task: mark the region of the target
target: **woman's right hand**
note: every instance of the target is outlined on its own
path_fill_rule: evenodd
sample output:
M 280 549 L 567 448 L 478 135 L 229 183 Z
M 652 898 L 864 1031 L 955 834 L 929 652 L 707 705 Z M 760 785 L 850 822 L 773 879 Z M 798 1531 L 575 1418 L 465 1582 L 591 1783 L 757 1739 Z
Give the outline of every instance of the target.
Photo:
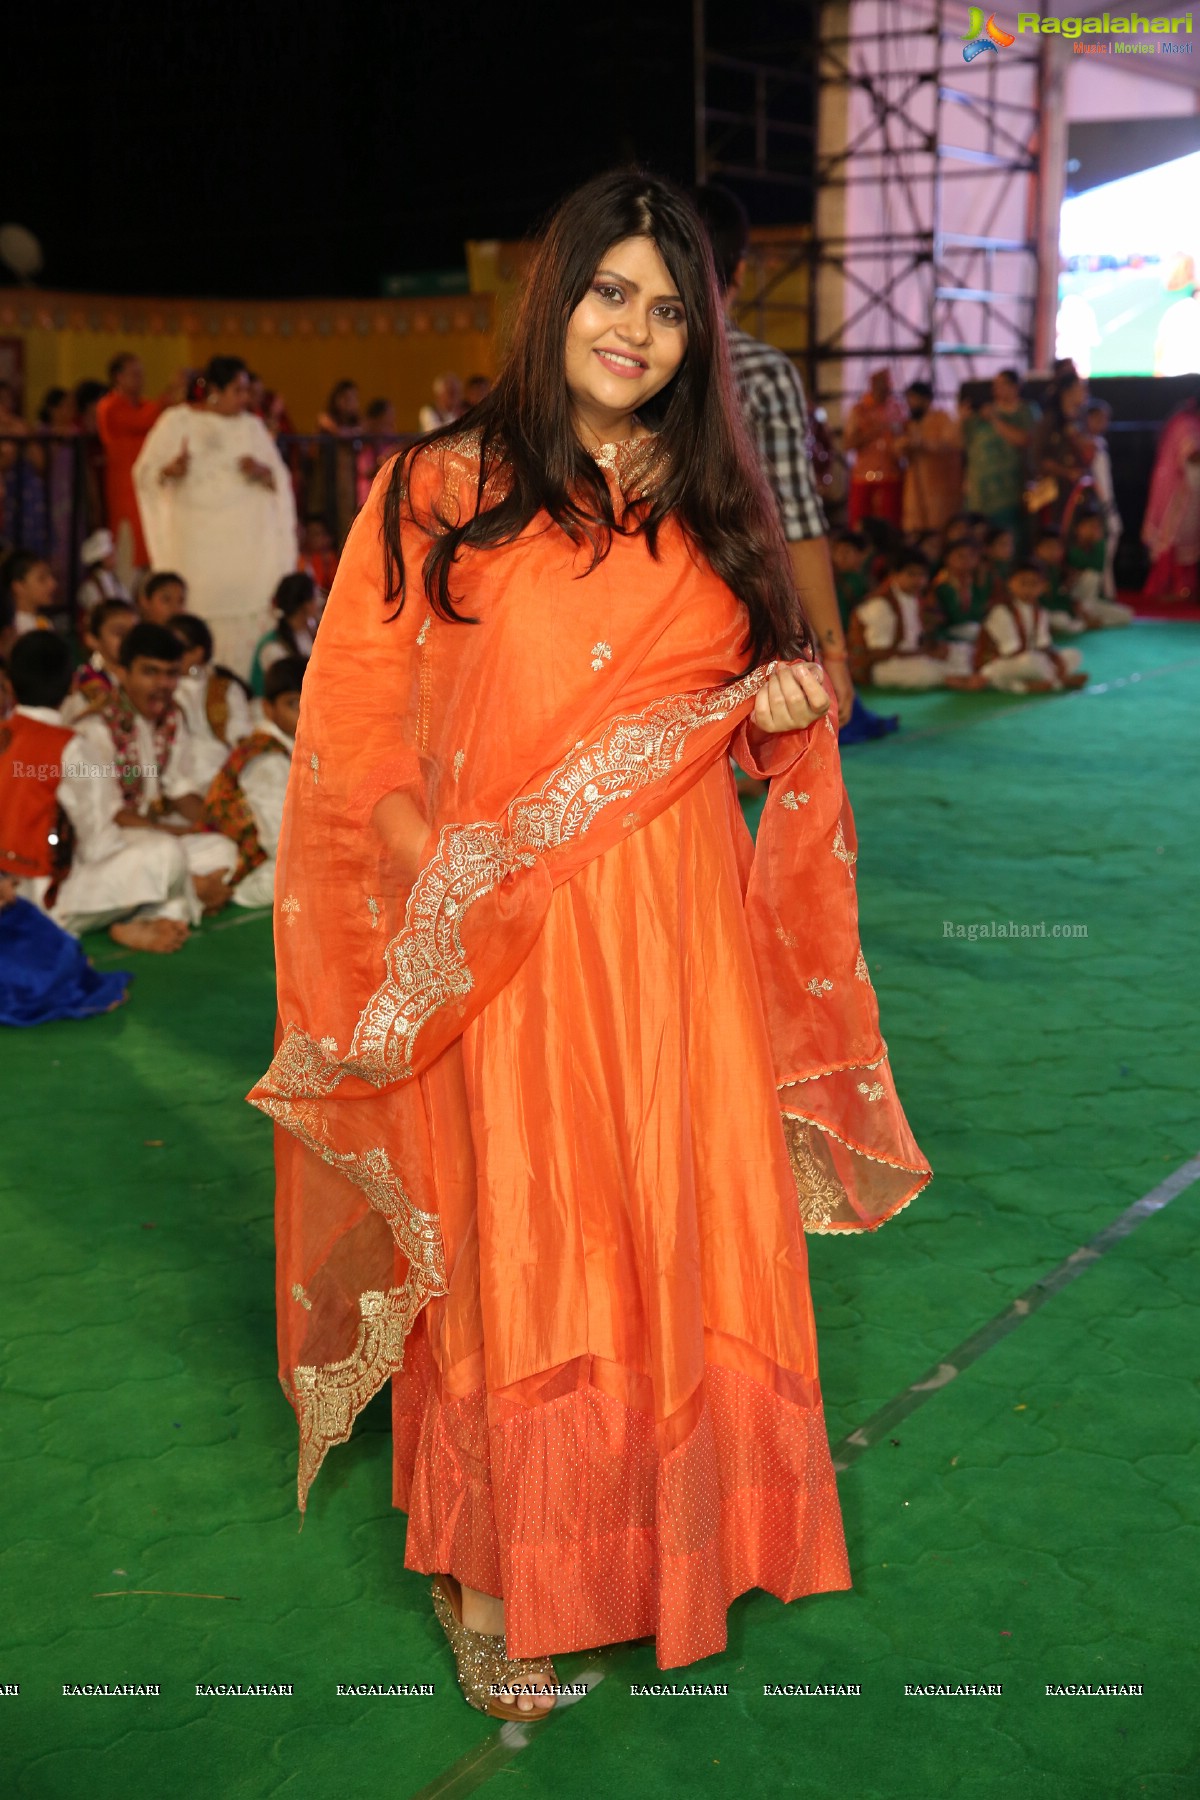
M 760 732 L 768 734 L 806 728 L 829 711 L 831 700 L 818 665 L 805 661 L 788 663 L 780 662 L 756 697 L 751 721 Z
M 178 454 L 160 470 L 160 482 L 169 482 L 182 479 L 186 475 L 190 461 L 190 452 L 185 438 Z

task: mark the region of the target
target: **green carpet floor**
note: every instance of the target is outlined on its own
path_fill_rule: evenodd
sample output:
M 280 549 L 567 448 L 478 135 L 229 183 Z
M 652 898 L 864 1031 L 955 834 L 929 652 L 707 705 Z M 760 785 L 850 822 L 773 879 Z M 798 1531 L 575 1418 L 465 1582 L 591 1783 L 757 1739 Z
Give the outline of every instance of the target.
M 121 958 L 103 938 L 89 946 L 104 963 L 138 969 L 131 1005 L 109 1018 L 2 1035 L 6 1122 L 0 1152 L 4 1537 L 0 1541 L 0 1685 L 0 1793 L 26 1799 L 376 1800 L 438 1795 L 621 1796 L 795 1794 L 821 1800 L 1193 1799 L 1200 1791 L 1194 1700 L 1200 1477 L 1193 1383 L 1200 1185 L 1182 1192 L 844 1469 L 839 1481 L 855 1589 L 784 1606 L 760 1592 L 733 1605 L 728 1653 L 663 1677 L 648 1648 L 558 1658 L 564 1680 L 592 1670 L 593 1691 L 539 1728 L 502 1728 L 463 1706 L 423 1579 L 403 1570 L 404 1517 L 390 1507 L 390 1431 L 384 1395 L 325 1466 L 297 1532 L 294 1423 L 274 1377 L 271 1128 L 240 1097 L 269 1061 L 274 1013 L 268 919 L 222 917 L 176 958 Z M 862 932 L 900 1091 L 937 1179 L 917 1202 L 869 1240 L 808 1239 L 830 1439 L 838 1443 L 1200 1149 L 1196 1109 L 1196 808 L 1200 785 L 1200 627 L 1144 624 L 1083 641 L 1096 689 L 1069 697 L 913 696 L 880 703 L 905 715 L 902 733 L 844 758 L 859 829 Z M 338 1699 L 335 1683 L 433 1681 L 432 1699 Z M 631 1682 L 728 1682 L 728 1698 L 639 1698 Z M 63 1683 L 159 1682 L 158 1699 L 64 1697 Z M 766 1698 L 771 1682 L 861 1683 L 859 1698 Z M 1046 921 L 1046 937 L 960 938 L 944 925 Z M 203 1682 L 294 1684 L 293 1697 L 197 1698 Z M 999 1683 L 1003 1697 L 905 1697 L 904 1684 Z M 1142 1697 L 1047 1697 L 1056 1683 L 1143 1684 Z

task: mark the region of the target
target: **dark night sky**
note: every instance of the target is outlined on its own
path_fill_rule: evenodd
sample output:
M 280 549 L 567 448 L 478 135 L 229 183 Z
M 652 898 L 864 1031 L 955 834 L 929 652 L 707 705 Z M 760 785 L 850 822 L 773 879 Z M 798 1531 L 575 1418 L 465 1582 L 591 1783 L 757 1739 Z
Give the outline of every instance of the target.
M 35 231 L 46 254 L 41 286 L 110 292 L 266 296 L 375 293 L 383 273 L 459 265 L 466 237 L 520 236 L 573 184 L 604 167 L 634 158 L 686 182 L 693 174 L 691 0 L 612 0 L 603 8 L 531 1 L 485 6 L 473 0 L 340 4 L 201 0 L 187 11 L 115 0 L 108 7 L 64 10 L 36 2 L 5 22 L 9 72 L 0 117 L 0 214 Z M 757 5 L 760 46 L 794 59 L 797 45 L 780 37 L 807 9 L 788 0 L 710 0 L 714 34 L 746 54 L 748 17 Z

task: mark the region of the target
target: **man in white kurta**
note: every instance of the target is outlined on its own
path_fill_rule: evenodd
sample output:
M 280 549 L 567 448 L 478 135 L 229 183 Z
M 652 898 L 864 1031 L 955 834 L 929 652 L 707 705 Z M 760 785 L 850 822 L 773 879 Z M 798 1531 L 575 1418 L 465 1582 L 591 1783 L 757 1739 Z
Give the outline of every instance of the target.
M 140 513 L 154 569 L 178 571 L 188 583 L 190 610 L 206 620 L 214 635 L 214 659 L 247 679 L 256 642 L 270 626 L 269 603 L 279 581 L 297 565 L 298 545 L 295 500 L 289 472 L 263 421 L 245 410 L 250 391 L 244 365 L 232 358 L 217 358 L 212 365 L 224 377 L 235 362 L 238 370 L 220 386 L 211 383 L 204 405 L 167 408 L 149 432 L 133 470 Z
M 172 693 L 178 676 L 178 642 L 163 628 L 141 623 L 131 629 L 121 647 L 121 663 L 126 692 L 134 705 L 129 758 L 141 770 L 136 793 L 127 793 L 119 777 L 122 756 L 105 709 L 85 717 L 65 749 L 58 797 L 75 830 L 72 870 L 60 886 L 54 912 L 57 922 L 75 935 L 132 920 L 170 920 L 185 927 L 198 923 L 205 910 L 221 903 L 223 883 L 237 861 L 233 844 L 210 834 L 192 832 L 190 815 L 201 806 L 186 725 L 180 717 L 169 752 L 160 764 L 155 728 L 173 705 Z

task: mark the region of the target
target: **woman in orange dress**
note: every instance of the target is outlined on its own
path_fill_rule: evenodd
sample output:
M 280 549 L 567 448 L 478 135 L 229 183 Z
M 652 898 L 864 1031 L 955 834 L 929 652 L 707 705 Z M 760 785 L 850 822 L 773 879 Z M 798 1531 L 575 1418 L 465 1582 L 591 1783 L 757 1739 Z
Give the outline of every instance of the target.
M 395 1504 L 408 1512 L 405 1566 L 428 1574 L 469 1703 L 506 1718 L 554 1705 L 553 1654 L 651 1635 L 660 1668 L 677 1668 L 724 1649 L 728 1604 L 753 1586 L 788 1600 L 852 1585 L 822 1407 L 804 1233 L 872 1230 L 912 1199 L 930 1175 L 898 1104 L 856 926 L 854 826 L 838 765 L 836 718 L 815 664 L 773 506 L 739 426 L 704 226 L 669 184 L 624 171 L 597 179 L 564 202 L 538 248 L 505 369 L 480 406 L 385 466 L 348 538 L 308 669 L 280 845 L 275 905 L 279 1008 L 274 1061 L 248 1098 L 276 1122 L 279 1377 L 300 1425 L 299 1500 L 369 1398 L 391 1380 Z M 755 842 L 735 793 L 730 754 L 771 786 Z

